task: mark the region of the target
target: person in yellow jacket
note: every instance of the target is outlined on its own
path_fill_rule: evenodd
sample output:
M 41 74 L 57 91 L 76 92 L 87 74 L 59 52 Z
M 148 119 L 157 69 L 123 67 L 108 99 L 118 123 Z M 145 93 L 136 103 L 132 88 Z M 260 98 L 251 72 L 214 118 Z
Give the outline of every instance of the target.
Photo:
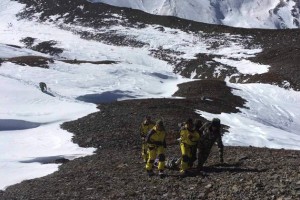
M 165 157 L 166 139 L 165 141 L 166 133 L 165 128 L 162 120 L 158 120 L 155 125 L 148 133 L 146 137 L 146 140 L 148 148 L 148 155 L 149 157 L 146 164 L 146 169 L 149 176 L 155 175 L 154 174 L 153 169 L 153 165 L 156 158 L 157 156 L 158 158 L 158 164 L 159 176 L 162 177 L 164 176 L 165 162 Z
M 155 126 L 155 122 L 152 121 L 150 116 L 147 116 L 143 119 L 145 120 L 141 123 L 140 130 L 140 134 L 142 142 L 142 157 L 145 163 L 146 163 L 148 159 L 148 155 L 147 150 L 148 150 L 146 141 L 145 140 L 146 137 L 149 131 Z
M 193 149 L 195 149 L 200 138 L 200 136 L 198 132 L 194 130 L 193 125 L 193 121 L 192 119 L 188 119 L 185 123 L 185 125 L 181 128 L 180 133 L 180 145 L 182 157 L 181 160 L 180 172 L 182 175 L 186 175 L 187 174 L 187 170 L 193 165 L 192 155 Z

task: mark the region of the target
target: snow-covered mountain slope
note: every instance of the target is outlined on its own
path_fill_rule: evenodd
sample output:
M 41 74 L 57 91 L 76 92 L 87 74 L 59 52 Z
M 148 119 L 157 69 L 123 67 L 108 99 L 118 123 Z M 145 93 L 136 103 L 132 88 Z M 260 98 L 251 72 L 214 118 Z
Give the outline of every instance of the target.
M 292 28 L 299 28 L 300 14 L 299 16 L 300 2 L 296 0 L 218 0 L 161 0 L 89 0 L 92 2 L 101 2 L 116 6 L 138 9 L 152 14 L 176 16 L 182 18 L 206 23 L 219 24 L 236 27 L 253 28 L 279 29 Z

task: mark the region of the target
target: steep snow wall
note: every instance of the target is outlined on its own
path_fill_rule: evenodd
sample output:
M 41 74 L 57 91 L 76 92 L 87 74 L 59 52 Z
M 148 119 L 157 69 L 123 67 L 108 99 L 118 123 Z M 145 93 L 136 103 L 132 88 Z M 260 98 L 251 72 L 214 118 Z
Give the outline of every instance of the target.
M 100 2 L 116 6 L 137 9 L 150 13 L 158 15 L 168 15 L 201 22 L 213 24 L 221 24 L 235 27 L 254 28 L 276 29 L 293 28 L 299 28 L 300 17 L 299 16 L 300 4 L 299 0 L 222 0 L 206 0 L 204 1 L 196 0 L 123 0 L 88 0 L 91 2 Z

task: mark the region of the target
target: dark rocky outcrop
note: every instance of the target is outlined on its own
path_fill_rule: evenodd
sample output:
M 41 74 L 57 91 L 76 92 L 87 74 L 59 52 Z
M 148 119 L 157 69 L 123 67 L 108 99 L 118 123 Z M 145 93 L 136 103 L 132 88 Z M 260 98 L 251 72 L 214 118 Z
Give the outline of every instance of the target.
M 38 67 L 45 68 L 49 68 L 49 63 L 53 63 L 54 62 L 53 59 L 40 56 L 22 56 L 18 57 L 14 57 L 6 59 L 3 61 L 10 62 L 23 66 Z
M 60 60 L 60 61 L 71 64 L 78 64 L 87 63 L 100 65 L 101 64 L 116 64 L 119 62 L 115 61 L 107 60 L 99 61 L 95 61 L 79 60 L 75 59 L 73 60 Z
M 63 49 L 55 46 L 57 43 L 57 41 L 52 40 L 48 41 L 44 41 L 36 44 L 34 45 L 35 40 L 36 42 L 36 38 L 28 37 L 21 39 L 20 42 L 24 43 L 26 47 L 27 48 L 31 49 L 35 51 L 51 55 L 53 56 L 56 55 L 56 56 L 62 53 L 63 51 Z

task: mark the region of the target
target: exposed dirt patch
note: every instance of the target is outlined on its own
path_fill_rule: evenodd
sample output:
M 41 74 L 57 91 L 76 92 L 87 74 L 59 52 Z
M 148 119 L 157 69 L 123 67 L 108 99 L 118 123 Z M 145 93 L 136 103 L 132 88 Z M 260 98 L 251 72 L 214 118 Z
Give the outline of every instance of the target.
M 47 54 L 52 55 L 58 55 L 62 53 L 63 51 L 63 49 L 61 48 L 55 47 L 53 46 L 57 45 L 57 41 L 52 40 L 48 41 L 44 41 L 39 43 L 35 45 L 34 44 L 35 40 L 36 42 L 36 38 L 28 37 L 26 37 L 19 41 L 26 45 L 26 48 L 32 49 L 32 50 Z
M 255 78 L 261 82 L 268 83 L 274 83 L 277 85 L 284 87 L 291 87 L 297 89 L 295 90 L 300 90 L 300 81 L 299 77 L 300 69 L 300 43 L 297 43 L 292 46 L 288 46 L 283 48 L 275 48 L 267 49 L 263 52 L 256 56 L 253 60 L 260 63 L 271 65 L 270 71 L 268 73 L 260 75 L 261 77 L 257 78 L 255 77 L 249 80 L 250 81 L 256 82 Z
M 53 55 L 57 55 L 63 52 L 63 49 L 55 47 L 53 46 L 57 44 L 57 42 L 55 41 L 51 41 L 53 40 L 49 41 L 42 42 L 32 47 L 32 49 L 39 52 L 48 54 Z
M 197 109 L 213 113 L 219 113 L 224 112 L 228 113 L 239 112 L 239 108 L 244 108 L 245 100 L 240 97 L 233 95 L 231 91 L 236 89 L 227 86 L 225 82 L 216 80 L 203 80 L 199 81 L 195 81 L 178 85 L 179 89 L 178 91 L 174 93 L 174 96 L 187 97 L 188 100 L 194 100 L 196 105 L 193 109 Z M 203 106 L 207 104 L 210 106 Z M 213 107 L 216 106 L 216 108 Z
M 20 40 L 21 43 L 22 41 L 23 45 L 24 43 L 27 48 L 32 48 L 33 45 L 36 39 L 37 38 L 27 37 Z
M 151 55 L 162 60 L 164 60 L 168 62 L 169 64 L 174 65 L 179 61 L 178 56 L 184 54 L 183 52 L 176 51 L 168 49 L 164 49 L 163 47 L 159 47 L 158 49 L 151 49 Z
M 195 55 L 196 59 L 185 60 L 181 60 L 180 62 L 175 65 L 174 72 L 180 74 L 185 77 L 188 77 L 200 79 L 212 79 L 225 80 L 225 78 L 234 74 L 239 75 L 237 74 L 241 74 L 236 70 L 236 68 L 225 65 L 214 60 L 214 58 L 218 58 L 222 57 L 218 55 L 206 54 L 199 54 Z
M 53 63 L 54 61 L 52 59 L 44 57 L 38 56 L 19 56 L 21 57 L 16 57 L 5 59 L 3 60 L 6 62 L 11 62 L 20 65 L 25 66 L 36 67 L 45 68 L 49 68 L 49 63 Z
M 16 57 L 5 59 L 0 59 L 0 67 L 2 62 L 10 62 L 23 66 L 37 67 L 44 68 L 49 68 L 49 64 L 52 63 L 54 63 L 55 60 L 51 58 L 48 58 L 40 56 L 19 56 L 21 57 Z M 116 64 L 119 62 L 115 61 L 106 60 L 102 61 L 95 61 L 79 60 L 73 59 L 75 60 L 59 60 L 59 61 L 71 64 L 82 64 L 87 63 L 99 65 L 104 64 Z
M 93 61 L 79 60 L 76 59 L 72 60 L 58 60 L 60 61 L 71 64 L 80 64 L 84 63 L 97 64 L 116 64 L 119 62 L 115 61 L 106 60 L 102 61 Z

